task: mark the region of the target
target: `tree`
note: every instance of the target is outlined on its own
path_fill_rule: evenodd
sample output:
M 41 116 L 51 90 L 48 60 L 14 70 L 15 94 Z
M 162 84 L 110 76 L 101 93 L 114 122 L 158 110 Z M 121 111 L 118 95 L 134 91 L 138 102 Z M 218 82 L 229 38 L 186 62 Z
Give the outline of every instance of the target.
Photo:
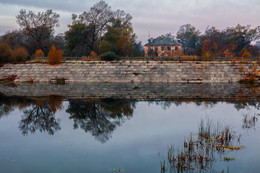
M 70 29 L 69 32 L 66 32 L 66 40 L 68 40 L 68 46 L 71 50 L 78 47 L 82 49 L 88 49 L 91 51 L 96 51 L 99 55 L 99 47 L 103 49 L 102 51 L 107 50 L 108 43 L 104 41 L 100 47 L 100 45 L 104 37 L 107 32 L 112 32 L 111 28 L 119 28 L 121 32 L 126 28 L 131 27 L 131 22 L 132 16 L 120 10 L 112 11 L 111 7 L 104 1 L 100 1 L 92 6 L 89 11 L 86 11 L 79 15 L 72 14 L 72 25 L 69 25 Z M 76 32 L 78 28 L 79 32 Z M 111 51 L 109 47 L 108 51 Z M 80 40 L 83 39 L 83 41 Z
M 75 17 L 77 16 L 73 16 L 73 23 L 70 25 L 68 25 L 69 29 L 69 30 L 65 32 L 66 47 L 67 47 L 70 52 L 71 55 L 74 56 L 82 57 L 83 55 L 85 56 L 89 55 L 90 51 L 91 51 L 89 47 L 90 43 L 91 31 L 90 31 L 89 27 L 87 27 L 80 21 L 74 21 L 76 20 Z
M 57 49 L 56 48 L 53 44 L 48 54 L 48 61 L 51 65 L 60 64 L 62 60 L 62 56 L 63 52 L 61 50 Z
M 100 52 L 102 53 L 106 53 L 111 51 L 112 52 L 116 53 L 118 56 L 120 53 L 120 40 L 122 31 L 121 31 L 119 27 L 115 27 L 117 28 L 109 28 L 107 32 L 105 34 L 101 42 L 100 47 Z
M 59 25 L 59 14 L 56 13 L 51 10 L 47 10 L 44 12 L 38 12 L 37 14 L 32 11 L 26 12 L 26 10 L 22 9 L 19 14 L 19 15 L 16 16 L 17 22 L 20 26 L 24 34 L 28 37 L 29 37 L 29 44 L 31 48 L 30 50 L 30 54 L 33 54 L 37 49 L 41 49 L 42 50 L 46 53 L 49 48 L 50 40 L 51 36 L 52 36 L 54 31 L 54 27 L 60 26 Z
M 135 44 L 136 36 L 133 31 L 132 27 L 127 27 L 129 28 L 124 28 L 124 31 L 123 29 L 122 34 L 119 41 L 120 47 L 121 56 L 133 56 L 133 53 Z
M 253 29 L 251 29 L 249 25 L 245 26 L 238 25 L 235 27 L 227 27 L 227 28 L 223 30 L 219 30 L 214 27 L 208 27 L 206 30 L 204 35 L 202 35 L 200 39 L 202 43 L 206 40 L 208 40 L 209 48 L 211 52 L 212 56 L 238 56 L 243 48 L 245 48 L 251 51 L 250 46 L 251 43 L 260 37 L 260 27 L 257 27 Z M 253 51 L 251 52 L 255 52 L 257 51 Z
M 21 47 L 16 49 L 13 51 L 13 56 L 16 62 L 25 62 L 28 56 L 28 52 L 25 48 Z
M 9 62 L 12 61 L 12 50 L 8 44 L 0 41 L 0 64 L 3 63 Z
M 108 24 L 112 21 L 113 17 L 113 11 L 111 10 L 111 6 L 110 6 L 104 1 L 99 1 L 98 3 L 94 4 L 94 6 L 90 8 L 90 11 L 88 12 L 83 12 L 78 18 L 83 21 L 84 25 L 89 27 L 89 28 L 92 32 L 91 31 L 90 45 L 89 43 L 90 49 L 95 51 L 97 45 L 97 41 L 99 38 L 99 36 L 103 34 Z
M 90 57 L 97 57 L 97 56 L 96 52 L 92 51 L 91 50 Z
M 185 24 L 187 25 L 182 25 L 177 33 L 177 37 L 183 45 L 184 51 L 185 54 L 189 52 L 190 51 L 194 52 L 196 48 L 199 44 L 200 35 L 200 31 L 198 30 L 193 26 L 189 24 Z
M 251 57 L 252 56 L 244 47 L 240 52 L 240 57 Z
M 36 50 L 35 55 L 35 57 L 44 57 L 45 56 L 42 50 L 38 49 L 40 50 Z
M 237 44 L 236 52 L 240 52 L 243 48 L 248 48 L 248 47 L 252 41 L 254 41 L 260 38 L 260 26 L 257 27 L 252 29 L 250 25 L 243 26 L 238 24 L 236 27 L 227 28 L 225 31 L 226 35 L 227 33 L 227 38 L 226 38 L 230 43 L 234 43 Z
M 204 40 L 204 42 L 202 50 L 202 56 L 206 58 L 210 58 L 208 57 L 212 56 L 212 52 L 210 50 L 210 44 L 209 40 Z
M 1 38 L 2 41 L 7 43 L 12 49 L 17 49 L 15 48 L 24 47 L 28 49 L 26 50 L 30 49 L 29 45 L 28 44 L 29 40 L 27 36 L 23 34 L 23 31 L 21 30 L 16 30 L 12 31 L 9 31 L 4 34 Z

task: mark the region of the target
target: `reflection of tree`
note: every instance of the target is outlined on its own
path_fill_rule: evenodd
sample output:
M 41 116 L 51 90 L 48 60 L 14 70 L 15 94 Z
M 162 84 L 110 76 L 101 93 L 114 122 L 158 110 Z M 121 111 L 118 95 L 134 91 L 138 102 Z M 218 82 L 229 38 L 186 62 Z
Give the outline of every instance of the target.
M 50 95 L 48 98 L 48 103 L 53 113 L 54 114 L 55 114 L 57 110 L 61 110 L 63 108 L 62 105 L 63 100 L 62 96 L 56 95 Z
M 0 118 L 5 115 L 6 115 L 10 112 L 14 110 L 12 106 L 11 107 L 10 99 L 4 98 L 1 94 L 0 97 Z
M 7 115 L 11 112 L 14 111 L 14 107 L 16 107 L 20 109 L 22 109 L 28 106 L 29 104 L 30 106 L 31 101 L 29 99 L 21 97 L 8 97 L 3 94 L 0 93 L 0 118 L 5 115 Z
M 74 120 L 74 128 L 81 128 L 86 132 L 90 132 L 94 136 L 95 136 L 98 141 L 104 143 L 111 138 L 111 135 L 117 126 L 120 126 L 124 121 L 132 116 L 135 105 L 133 102 L 129 102 L 118 100 L 109 99 L 105 99 L 105 100 L 93 102 L 94 101 L 72 100 L 69 101 L 69 105 L 67 111 L 71 115 L 70 118 Z
M 46 101 L 45 101 L 41 104 L 34 104 L 25 110 L 24 109 L 24 113 L 22 116 L 22 120 L 20 121 L 19 128 L 25 136 L 26 134 L 30 133 L 28 132 L 32 133 L 36 132 L 38 130 L 41 132 L 46 132 L 51 135 L 53 135 L 56 131 L 60 130 L 60 125 L 58 120 L 56 120 L 54 115 L 50 107 Z

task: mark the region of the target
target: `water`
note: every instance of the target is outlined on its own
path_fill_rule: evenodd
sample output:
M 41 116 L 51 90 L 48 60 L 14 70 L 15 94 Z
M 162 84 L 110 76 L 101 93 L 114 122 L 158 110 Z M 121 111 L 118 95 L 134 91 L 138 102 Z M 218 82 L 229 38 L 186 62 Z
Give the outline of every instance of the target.
M 193 138 L 197 138 L 201 120 L 209 120 L 224 127 L 228 126 L 234 134 L 233 146 L 245 146 L 245 148 L 235 151 L 226 151 L 221 154 L 214 152 L 214 161 L 210 163 L 211 167 L 203 171 L 206 172 L 254 172 L 259 172 L 260 154 L 260 136 L 259 112 L 259 104 L 255 96 L 237 99 L 225 99 L 221 98 L 212 100 L 204 99 L 189 99 L 185 98 L 152 100 L 146 99 L 126 99 L 104 98 L 78 99 L 55 95 L 51 95 L 39 97 L 31 96 L 22 97 L 1 95 L 0 106 L 0 172 L 7 173 L 12 172 L 16 173 L 47 172 L 53 173 L 92 172 L 123 172 L 127 173 L 138 172 L 161 173 L 161 162 L 165 161 L 169 173 L 170 167 L 167 158 L 168 148 L 173 145 L 176 149 L 183 150 L 183 143 L 193 133 Z M 234 161 L 223 161 L 224 157 L 236 158 Z M 241 136 L 240 141 L 237 141 L 237 136 Z M 201 172 L 198 167 L 194 172 Z

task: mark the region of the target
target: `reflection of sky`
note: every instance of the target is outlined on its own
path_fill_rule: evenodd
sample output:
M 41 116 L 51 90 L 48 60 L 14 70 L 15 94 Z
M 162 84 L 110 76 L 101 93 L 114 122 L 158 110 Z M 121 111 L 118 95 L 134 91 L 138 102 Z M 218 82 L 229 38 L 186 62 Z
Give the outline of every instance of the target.
M 168 146 L 172 144 L 176 146 L 182 147 L 182 142 L 191 132 L 196 133 L 198 129 L 198 124 L 203 117 L 208 117 L 213 120 L 222 122 L 223 125 L 228 125 L 239 134 L 240 132 L 244 135 L 241 140 L 243 145 L 246 145 L 246 149 L 230 153 L 238 160 L 224 164 L 219 166 L 223 169 L 230 165 L 230 172 L 246 171 L 255 172 L 259 169 L 260 153 L 258 146 L 260 146 L 259 132 L 259 126 L 256 126 L 256 130 L 241 130 L 242 124 L 242 113 L 248 113 L 253 114 L 259 112 L 253 108 L 245 109 L 237 111 L 232 104 L 218 103 L 212 107 L 208 107 L 204 105 L 198 106 L 192 103 L 188 104 L 184 103 L 179 106 L 172 105 L 166 110 L 155 104 L 149 104 L 146 102 L 138 102 L 132 118 L 126 121 L 114 131 L 110 140 L 103 144 L 96 140 L 90 133 L 86 133 L 80 129 L 73 130 L 73 120 L 69 120 L 69 114 L 64 110 L 60 111 L 56 114 L 56 118 L 61 119 L 61 130 L 57 132 L 52 136 L 44 133 L 35 133 L 23 137 L 18 127 L 22 112 L 17 109 L 8 115 L 0 118 L 0 172 L 109 172 L 113 168 L 120 168 L 125 170 L 125 172 L 154 172 L 158 173 L 160 170 L 160 159 L 158 155 L 159 151 L 162 158 L 165 158 Z M 66 101 L 63 106 L 66 110 L 68 104 Z

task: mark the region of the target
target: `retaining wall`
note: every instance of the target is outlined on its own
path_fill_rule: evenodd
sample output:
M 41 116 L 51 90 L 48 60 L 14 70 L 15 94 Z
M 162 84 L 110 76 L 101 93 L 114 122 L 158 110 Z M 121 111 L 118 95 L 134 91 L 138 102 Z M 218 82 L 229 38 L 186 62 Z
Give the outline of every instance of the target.
M 185 61 L 181 62 L 177 61 L 122 61 L 105 62 L 103 61 L 67 61 L 59 65 L 53 66 L 47 64 L 37 63 L 15 64 L 7 64 L 0 68 L 0 77 L 1 77 L 13 74 L 20 78 L 15 81 L 18 82 L 25 81 L 31 78 L 39 82 L 48 82 L 53 79 L 58 78 L 65 78 L 67 82 L 110 82 L 114 83 L 123 82 L 169 82 L 167 83 L 176 82 L 197 82 L 201 83 L 218 82 L 238 82 L 243 76 L 239 69 L 240 64 L 234 64 L 228 61 Z

